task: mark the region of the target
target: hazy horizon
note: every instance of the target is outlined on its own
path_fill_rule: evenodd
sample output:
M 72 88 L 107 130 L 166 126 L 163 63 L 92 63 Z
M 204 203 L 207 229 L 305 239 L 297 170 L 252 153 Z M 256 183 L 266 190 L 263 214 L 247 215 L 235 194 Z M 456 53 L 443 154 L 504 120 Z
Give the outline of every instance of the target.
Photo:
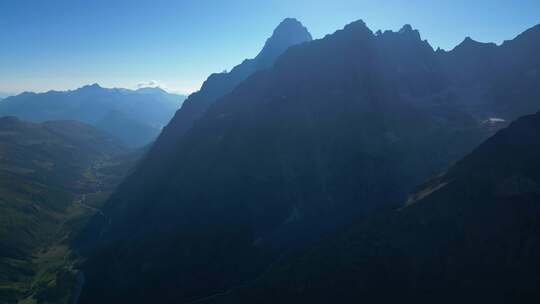
M 126 89 L 135 91 L 136 90 L 148 88 L 159 88 L 165 91 L 170 94 L 187 96 L 192 92 L 186 92 L 176 91 L 172 89 L 165 87 L 161 84 L 153 81 L 143 83 L 139 83 L 134 86 L 128 87 L 110 86 L 112 87 L 105 86 L 99 83 L 100 82 L 86 83 L 76 87 L 61 89 L 46 89 L 41 91 L 37 90 L 26 90 L 18 92 L 0 92 L 0 99 L 18 95 L 26 92 L 35 93 L 45 93 L 53 91 L 74 91 L 82 88 L 88 86 L 97 85 L 105 89 L 120 89 L 124 90 Z
M 55 0 L 46 2 L 34 1 L 7 2 L 0 4 L 0 36 L 4 44 L 0 52 L 0 96 L 16 94 L 26 91 L 41 92 L 52 90 L 72 90 L 91 83 L 98 83 L 104 87 L 117 87 L 133 89 L 150 82 L 171 92 L 187 94 L 196 91 L 209 74 L 230 69 L 244 59 L 254 57 L 280 21 L 288 17 L 296 18 L 305 25 L 317 40 L 351 22 L 362 18 L 372 30 L 398 30 L 405 24 L 410 24 L 421 32 L 423 38 L 429 41 L 432 46 L 450 50 L 468 36 L 478 41 L 501 43 L 540 23 L 540 2 L 531 0 L 523 0 L 519 6 L 512 1 L 479 1 L 465 5 L 463 0 L 434 4 L 424 0 L 414 1 L 393 0 L 384 2 L 341 0 L 328 3 L 321 1 L 266 1 L 262 3 L 243 3 L 237 0 L 224 3 L 200 3 L 196 1 L 157 1 L 150 3 L 127 1 L 98 1 L 92 2 Z M 493 15 L 497 15 L 497 22 L 493 22 Z

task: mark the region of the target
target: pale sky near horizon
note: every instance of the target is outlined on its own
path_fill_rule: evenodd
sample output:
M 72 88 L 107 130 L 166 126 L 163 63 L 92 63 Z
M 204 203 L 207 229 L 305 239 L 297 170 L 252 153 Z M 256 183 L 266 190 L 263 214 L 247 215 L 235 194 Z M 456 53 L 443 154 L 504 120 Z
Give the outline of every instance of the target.
M 1 0 L 0 5 L 0 93 L 75 89 L 86 84 L 97 83 L 103 86 L 133 88 L 152 81 L 171 91 L 188 93 L 197 90 L 210 73 L 228 70 L 246 58 L 254 57 L 280 21 L 287 17 L 297 18 L 307 27 L 315 38 L 321 38 L 355 20 L 363 19 L 372 30 L 399 30 L 403 24 L 412 24 L 434 48 L 451 49 L 467 36 L 479 41 L 501 43 L 540 23 L 540 0 L 455 0 L 449 1 L 407 0 L 276 0 L 260 1 L 226 0 L 155 0 L 151 1 L 105 0 Z

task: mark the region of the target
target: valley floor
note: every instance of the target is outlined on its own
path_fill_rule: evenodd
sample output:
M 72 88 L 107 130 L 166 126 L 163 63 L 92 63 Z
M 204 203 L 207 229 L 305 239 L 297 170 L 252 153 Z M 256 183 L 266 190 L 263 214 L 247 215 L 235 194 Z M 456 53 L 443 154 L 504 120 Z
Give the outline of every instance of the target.
M 27 260 L 4 259 L 1 263 L 11 268 L 12 274 L 17 279 L 10 282 L 0 282 L 0 295 L 11 295 L 15 298 L 24 298 L 16 302 L 21 304 L 40 303 L 69 303 L 72 296 L 72 291 L 76 290 L 78 271 L 76 270 L 77 256 L 67 244 L 74 231 L 84 222 L 93 215 L 102 211 L 86 202 L 88 196 L 99 202 L 106 199 L 107 193 L 99 193 L 84 194 L 74 199 L 72 205 L 67 208 L 55 233 L 46 246 L 37 248 L 31 258 Z M 53 298 L 55 302 L 48 302 Z
M 3 273 L 0 277 L 0 303 L 30 304 L 45 303 L 73 303 L 82 286 L 81 275 L 77 269 L 77 265 L 80 261 L 79 257 L 70 247 L 71 240 L 79 229 L 95 214 L 104 214 L 99 209 L 109 196 L 118 176 L 112 176 L 115 174 L 103 174 L 102 169 L 108 170 L 115 166 L 118 162 L 102 160 L 93 164 L 87 171 L 83 180 L 85 184 L 83 193 L 73 194 L 71 203 L 60 212 L 54 212 L 54 226 L 47 231 L 43 231 L 46 235 L 44 242 L 33 249 L 32 254 L 17 259 L 13 258 L 0 257 L 0 269 Z M 112 177 L 114 183 L 110 183 Z

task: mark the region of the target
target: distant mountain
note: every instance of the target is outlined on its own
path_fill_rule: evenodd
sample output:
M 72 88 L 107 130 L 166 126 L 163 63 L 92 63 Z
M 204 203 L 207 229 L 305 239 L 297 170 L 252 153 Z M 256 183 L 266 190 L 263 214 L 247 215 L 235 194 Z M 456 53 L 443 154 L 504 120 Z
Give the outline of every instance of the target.
M 165 129 L 147 157 L 111 198 L 104 211 L 112 222 L 96 218 L 88 230 L 94 232 L 96 247 L 84 269 L 87 279 L 81 303 L 130 301 L 140 302 L 182 303 L 216 294 L 254 279 L 286 252 L 303 247 L 345 226 L 360 217 L 398 207 L 409 191 L 429 177 L 437 174 L 462 157 L 492 132 L 465 109 L 436 103 L 448 84 L 437 54 L 409 25 L 398 32 L 373 33 L 359 20 L 323 39 L 292 46 L 279 57 L 273 66 L 254 73 L 229 90 L 219 90 L 223 97 L 196 100 L 210 89 L 193 94 Z M 182 124 L 189 108 L 204 109 L 191 126 Z M 133 286 L 146 286 L 143 291 Z
M 276 264 L 258 281 L 248 288 L 240 288 L 226 295 L 202 303 L 293 303 L 366 302 L 393 303 L 397 302 L 445 303 L 484 301 L 491 303 L 513 303 L 536 302 L 540 297 L 538 287 L 540 280 L 540 169 L 540 113 L 521 118 L 491 138 L 441 176 L 420 187 L 403 208 L 356 224 L 346 232 Z
M 160 130 L 156 128 L 150 128 L 145 124 L 118 110 L 112 110 L 94 124 L 99 129 L 104 131 L 109 130 L 110 134 L 122 139 L 125 142 L 131 143 L 132 146 L 141 147 L 149 143 L 158 137 Z
M 57 121 L 38 124 L 22 121 L 14 117 L 1 117 L 0 123 L 0 303 L 16 303 L 25 299 L 47 295 L 48 303 L 69 303 L 66 298 L 71 292 L 70 287 L 75 281 L 75 273 L 69 264 L 70 260 L 67 242 L 71 235 L 94 211 L 101 197 L 106 197 L 106 193 L 112 191 L 121 178 L 128 172 L 121 158 L 128 150 L 116 139 L 88 125 L 71 121 Z
M 165 100 L 167 100 L 174 105 L 175 105 L 176 109 L 180 108 L 187 97 L 186 95 L 170 93 L 158 87 L 143 87 L 136 90 L 135 91 L 136 93 L 149 95 L 152 96 L 158 96 L 164 99 Z
M 167 124 L 185 97 L 168 93 L 158 88 L 145 88 L 137 90 L 115 89 L 107 89 L 95 84 L 72 91 L 61 92 L 53 91 L 38 94 L 34 93 L 25 93 L 7 98 L 0 103 L 0 115 L 7 115 L 16 116 L 22 119 L 37 122 L 42 122 L 52 120 L 75 120 L 100 127 L 111 135 L 116 136 L 129 146 L 138 147 L 148 144 L 156 138 L 163 126 Z M 123 118 L 115 122 L 109 121 L 113 117 L 111 113 L 117 113 L 116 117 Z M 141 130 L 139 137 L 131 128 L 134 124 L 138 126 L 137 130 Z

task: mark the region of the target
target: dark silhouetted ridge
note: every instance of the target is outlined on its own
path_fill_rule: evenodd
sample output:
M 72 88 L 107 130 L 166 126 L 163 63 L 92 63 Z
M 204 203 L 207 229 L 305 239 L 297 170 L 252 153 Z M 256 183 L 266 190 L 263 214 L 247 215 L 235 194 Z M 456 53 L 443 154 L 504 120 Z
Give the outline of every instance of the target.
M 261 52 L 253 59 L 246 60 L 242 63 L 234 68 L 228 73 L 224 73 L 212 74 L 203 84 L 201 90 L 191 95 L 186 101 L 159 138 L 156 149 L 161 149 L 161 146 L 165 147 L 175 143 L 204 113 L 217 99 L 229 93 L 241 82 L 257 71 L 270 67 L 280 55 L 284 52 L 291 46 L 312 40 L 311 34 L 307 30 L 300 22 L 295 19 L 289 18 L 281 22 L 272 35 L 266 42 Z
M 364 36 L 372 36 L 373 32 L 367 27 L 366 23 L 362 20 L 358 20 L 348 24 L 341 30 L 337 31 L 336 34 L 340 33 L 341 32 L 349 34 Z
M 540 43 L 540 42 L 537 41 L 540 40 L 540 24 L 539 24 L 535 26 L 518 35 L 515 39 L 506 41 L 503 44 L 503 46 L 510 44 L 531 43 Z
M 498 46 L 494 43 L 483 43 L 476 41 L 469 37 L 466 37 L 463 42 L 462 42 L 457 46 L 453 49 L 453 52 L 469 53 L 469 54 L 475 52 L 481 52 L 485 50 L 491 49 L 492 50 L 496 48 Z
M 399 30 L 399 34 L 406 35 L 406 36 L 414 39 L 421 40 L 421 36 L 419 31 L 413 28 L 411 25 L 407 24 L 406 24 Z

